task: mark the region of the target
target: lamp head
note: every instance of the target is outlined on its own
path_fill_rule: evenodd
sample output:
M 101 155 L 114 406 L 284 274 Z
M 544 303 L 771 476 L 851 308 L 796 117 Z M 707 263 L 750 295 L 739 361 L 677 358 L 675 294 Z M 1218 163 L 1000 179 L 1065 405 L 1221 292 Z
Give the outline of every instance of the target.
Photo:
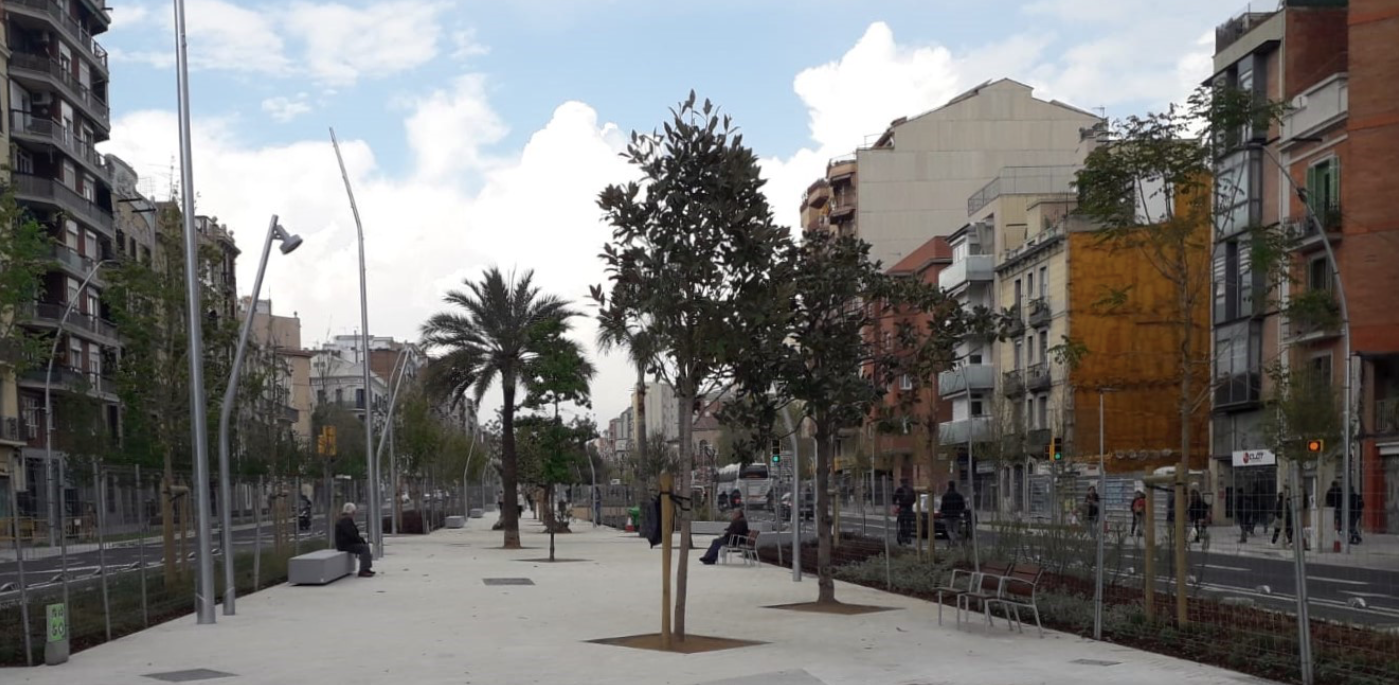
M 276 240 L 281 241 L 280 250 L 283 255 L 289 254 L 298 248 L 303 242 L 302 238 L 298 235 L 290 234 L 280 225 L 276 225 L 273 230 L 273 236 Z

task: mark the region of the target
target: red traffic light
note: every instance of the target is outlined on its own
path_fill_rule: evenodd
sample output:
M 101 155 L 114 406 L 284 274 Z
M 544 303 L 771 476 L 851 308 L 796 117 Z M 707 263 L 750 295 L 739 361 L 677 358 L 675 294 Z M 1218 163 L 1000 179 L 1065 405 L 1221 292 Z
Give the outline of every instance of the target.
M 1309 440 L 1307 443 L 1307 451 L 1314 454 L 1321 453 L 1324 449 L 1324 441 L 1320 440 Z

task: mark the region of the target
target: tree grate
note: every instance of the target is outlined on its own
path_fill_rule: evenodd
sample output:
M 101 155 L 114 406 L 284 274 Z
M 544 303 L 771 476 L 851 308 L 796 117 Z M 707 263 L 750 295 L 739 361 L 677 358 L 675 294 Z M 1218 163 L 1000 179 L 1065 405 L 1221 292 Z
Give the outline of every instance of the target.
M 1083 665 L 1100 666 L 1104 667 L 1118 665 L 1122 662 L 1092 659 L 1075 659 L 1071 663 Z
M 147 674 L 143 677 L 169 682 L 188 682 L 230 677 L 235 677 L 235 674 L 200 668 L 152 674 Z
M 513 585 L 517 586 L 534 585 L 533 581 L 528 578 L 486 578 L 482 580 L 486 586 L 508 586 Z

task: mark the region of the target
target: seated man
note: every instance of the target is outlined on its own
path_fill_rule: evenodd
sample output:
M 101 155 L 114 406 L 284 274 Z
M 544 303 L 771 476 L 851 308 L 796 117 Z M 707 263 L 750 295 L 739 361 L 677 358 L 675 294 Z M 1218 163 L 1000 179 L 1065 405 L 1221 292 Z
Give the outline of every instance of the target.
M 359 577 L 371 577 L 376 574 L 372 571 L 372 554 L 369 546 L 362 538 L 353 517 L 357 509 L 354 503 L 346 503 L 342 509 L 342 514 L 335 527 L 335 536 L 336 550 L 358 555 L 359 559 Z
M 700 559 L 701 563 L 712 566 L 717 560 L 720 549 L 727 543 L 739 544 L 750 532 L 742 509 L 734 509 L 732 521 L 723 533 L 712 542 L 708 550 Z

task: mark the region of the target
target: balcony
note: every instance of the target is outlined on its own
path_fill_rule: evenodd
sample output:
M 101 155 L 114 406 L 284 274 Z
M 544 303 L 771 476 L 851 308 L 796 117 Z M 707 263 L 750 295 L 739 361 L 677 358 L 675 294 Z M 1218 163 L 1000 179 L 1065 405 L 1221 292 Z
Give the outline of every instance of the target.
M 840 222 L 853 217 L 857 206 L 857 195 L 853 192 L 837 193 L 830 201 L 829 218 L 831 222 Z
M 1289 110 L 1282 123 L 1282 144 L 1286 146 L 1300 138 L 1313 138 L 1326 129 L 1344 120 L 1348 114 L 1348 78 L 1345 72 L 1331 76 L 1293 99 Z
M 1018 304 L 1006 310 L 1002 320 L 1003 335 L 1007 337 L 1017 337 L 1024 334 L 1026 328 L 1021 309 Z
M 1321 226 L 1319 231 L 1316 222 L 1311 221 L 1309 215 L 1285 219 L 1282 223 L 1282 229 L 1292 249 L 1302 252 L 1310 252 L 1322 249 L 1322 238 L 1323 232 L 1332 245 L 1343 239 L 1342 224 L 1342 214 L 1339 206 L 1325 207 L 1316 215 Z
M 54 179 L 24 174 L 12 174 L 12 181 L 17 199 L 26 202 L 49 205 L 72 216 L 109 237 L 114 233 L 113 217 L 111 212 Z
M 66 390 L 72 392 L 81 392 L 110 399 L 115 399 L 117 388 L 115 383 L 112 379 L 70 367 L 56 364 L 53 368 L 51 387 L 58 390 Z M 43 388 L 48 378 L 46 366 L 24 372 L 19 379 L 20 384 L 28 387 Z
M 27 427 L 16 417 L 5 417 L 0 419 L 0 444 L 6 444 L 14 446 L 21 446 L 27 443 L 29 437 Z
M 1377 400 L 1374 433 L 1381 435 L 1392 435 L 1399 434 L 1399 397 L 1392 397 Z
M 110 110 L 106 101 L 80 82 L 57 61 L 44 56 L 25 53 L 14 53 L 10 59 L 10 66 L 13 78 L 24 80 L 55 87 L 104 129 L 110 129 Z
M 95 259 L 80 255 L 74 249 L 62 244 L 54 244 L 52 248 L 52 253 L 55 260 L 60 266 L 68 271 L 70 275 L 80 279 L 86 278 L 97 263 Z M 99 272 L 91 281 L 99 286 L 103 280 Z
M 984 364 L 967 364 L 956 369 L 940 373 L 938 377 L 938 386 L 940 396 L 945 398 L 972 390 L 992 390 L 994 386 L 994 367 Z
M 994 257 L 990 255 L 969 255 L 964 259 L 954 262 L 942 270 L 939 274 L 939 287 L 945 291 L 951 291 L 965 284 L 975 282 L 990 283 L 994 278 Z
M 79 162 L 89 171 L 99 178 L 110 181 L 112 168 L 104 156 L 98 153 L 90 141 L 79 140 L 71 131 L 53 120 L 36 116 L 21 110 L 11 110 L 11 127 L 12 135 L 22 140 L 27 140 L 41 144 L 55 146 Z
M 1052 318 L 1052 312 L 1047 298 L 1039 298 L 1030 301 L 1028 305 L 1028 326 L 1035 328 L 1041 328 L 1047 326 Z
M 105 74 L 108 70 L 108 53 L 93 37 L 87 30 L 66 12 L 65 8 L 52 0 L 7 0 L 4 5 L 9 13 L 47 21 L 58 27 L 72 43 L 76 44 Z
M 991 433 L 991 417 L 980 416 L 962 420 L 939 423 L 938 441 L 940 445 L 955 445 L 964 444 L 968 442 L 987 442 Z
M 1043 452 L 1045 448 L 1050 444 L 1052 430 L 1045 428 L 1031 429 L 1027 434 L 1026 443 L 1026 447 L 1028 451 L 1035 452 Z
M 100 318 L 75 311 L 69 314 L 65 326 L 68 331 L 80 331 L 105 338 L 112 344 L 117 343 L 117 332 L 115 324 Z M 39 303 L 25 307 L 25 312 L 32 321 L 43 325 L 57 327 L 63 316 L 66 308 L 65 304 Z
M 1030 391 L 1048 390 L 1052 385 L 1052 379 L 1049 366 L 1045 363 L 1040 363 L 1029 366 L 1026 370 L 1026 388 Z
M 1018 369 L 1003 373 L 1003 383 L 1002 390 L 1004 395 L 1008 397 L 1013 397 L 1021 395 L 1025 392 L 1025 385 L 1024 372 Z

